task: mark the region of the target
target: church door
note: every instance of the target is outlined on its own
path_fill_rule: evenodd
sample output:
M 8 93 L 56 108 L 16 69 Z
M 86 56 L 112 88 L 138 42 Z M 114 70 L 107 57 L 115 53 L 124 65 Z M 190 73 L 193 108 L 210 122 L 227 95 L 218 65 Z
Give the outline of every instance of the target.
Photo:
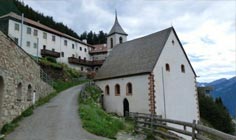
M 123 112 L 125 117 L 127 115 L 126 112 L 129 112 L 129 103 L 127 99 L 125 98 L 123 101 Z

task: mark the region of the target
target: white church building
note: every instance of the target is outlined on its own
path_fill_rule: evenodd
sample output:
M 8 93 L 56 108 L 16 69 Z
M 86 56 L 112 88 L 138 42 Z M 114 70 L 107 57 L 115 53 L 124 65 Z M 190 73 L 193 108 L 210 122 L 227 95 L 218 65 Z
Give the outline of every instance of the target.
M 128 41 L 126 41 L 127 35 L 120 25 L 116 16 L 115 23 L 111 30 L 107 39 L 107 46 L 110 54 L 100 69 L 99 69 L 95 78 L 96 83 L 103 91 L 103 101 L 104 107 L 107 112 L 115 113 L 121 116 L 127 111 L 161 115 L 165 118 L 185 121 L 190 123 L 194 120 L 199 120 L 199 109 L 196 85 L 196 74 L 193 69 L 174 28 L 171 27 L 143 37 Z

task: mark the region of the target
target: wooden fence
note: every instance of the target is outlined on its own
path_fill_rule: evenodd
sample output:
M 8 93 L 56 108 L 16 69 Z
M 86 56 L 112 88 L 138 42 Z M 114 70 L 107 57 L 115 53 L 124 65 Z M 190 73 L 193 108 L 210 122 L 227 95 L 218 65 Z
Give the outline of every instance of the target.
M 143 133 L 147 131 L 152 134 L 158 139 L 162 139 L 158 136 L 162 136 L 169 139 L 175 140 L 177 139 L 178 140 L 182 138 L 178 136 L 171 132 L 176 132 L 182 134 L 186 136 L 192 137 L 192 140 L 217 140 L 215 139 L 224 140 L 236 140 L 236 137 L 211 128 L 205 126 L 198 123 L 194 120 L 192 123 L 174 120 L 169 119 L 165 119 L 160 116 L 151 114 L 135 113 L 130 112 L 126 112 L 126 116 L 133 119 L 135 123 L 135 131 L 138 132 Z

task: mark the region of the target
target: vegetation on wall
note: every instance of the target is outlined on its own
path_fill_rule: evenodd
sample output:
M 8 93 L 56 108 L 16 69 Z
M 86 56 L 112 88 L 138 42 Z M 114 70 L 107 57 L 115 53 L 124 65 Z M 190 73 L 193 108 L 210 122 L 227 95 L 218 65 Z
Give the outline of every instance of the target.
M 213 98 L 202 93 L 199 93 L 199 102 L 200 114 L 201 118 L 207 121 L 212 126 L 216 129 L 217 129 L 226 133 L 232 134 L 234 131 L 234 126 L 232 122 L 232 120 L 227 110 L 223 104 L 221 98 L 218 98 L 214 100 Z

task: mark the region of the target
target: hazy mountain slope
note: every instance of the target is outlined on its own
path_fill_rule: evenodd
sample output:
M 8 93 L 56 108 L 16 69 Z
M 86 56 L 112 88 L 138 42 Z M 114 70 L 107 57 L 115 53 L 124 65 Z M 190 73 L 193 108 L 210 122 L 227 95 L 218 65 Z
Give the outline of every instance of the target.
M 232 77 L 234 78 L 228 79 L 228 80 L 224 78 L 222 79 L 217 80 L 210 83 L 200 83 L 197 85 L 202 85 L 204 84 L 206 86 L 213 86 L 214 88 L 214 89 L 211 94 L 214 98 L 219 97 L 221 97 L 224 104 L 232 116 L 235 116 L 236 110 L 236 77 Z

